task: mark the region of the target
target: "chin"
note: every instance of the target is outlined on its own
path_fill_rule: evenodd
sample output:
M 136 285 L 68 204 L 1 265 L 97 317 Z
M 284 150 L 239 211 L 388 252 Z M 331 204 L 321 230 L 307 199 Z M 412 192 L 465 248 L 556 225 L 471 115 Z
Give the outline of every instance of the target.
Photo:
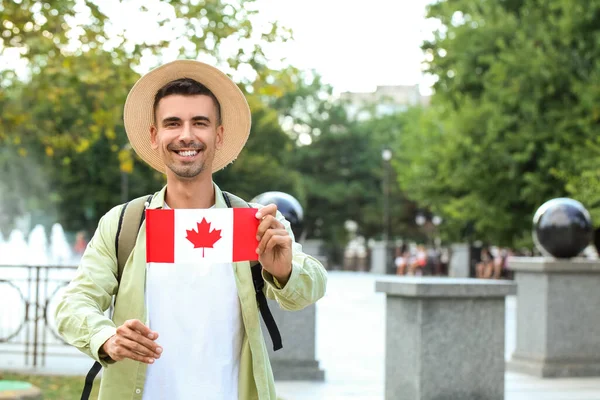
M 191 168 L 179 168 L 170 166 L 169 168 L 177 177 L 185 179 L 191 179 L 195 178 L 200 175 L 205 171 L 205 167 L 203 164 L 203 166 Z

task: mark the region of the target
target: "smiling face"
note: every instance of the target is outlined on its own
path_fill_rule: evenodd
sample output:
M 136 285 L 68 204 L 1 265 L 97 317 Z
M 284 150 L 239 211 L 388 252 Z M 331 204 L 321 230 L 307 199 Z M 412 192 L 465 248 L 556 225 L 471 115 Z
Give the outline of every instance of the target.
M 155 110 L 155 125 L 151 127 L 151 143 L 154 150 L 158 151 L 166 167 L 167 177 L 183 180 L 189 180 L 207 174 L 212 174 L 212 165 L 216 150 L 221 148 L 223 141 L 223 126 L 219 124 L 217 107 L 213 99 L 207 95 L 184 95 L 174 94 L 161 98 Z

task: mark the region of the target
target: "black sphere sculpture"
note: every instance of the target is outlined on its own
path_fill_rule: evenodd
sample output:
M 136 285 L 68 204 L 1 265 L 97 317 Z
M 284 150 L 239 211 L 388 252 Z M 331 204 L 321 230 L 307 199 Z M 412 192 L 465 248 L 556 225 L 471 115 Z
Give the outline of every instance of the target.
M 537 211 L 533 219 L 533 238 L 538 250 L 547 256 L 552 256 L 556 258 L 571 258 L 576 256 L 582 252 L 593 239 L 593 229 L 590 214 L 580 202 L 569 198 L 558 198 L 545 202 Z
M 250 201 L 253 203 L 257 203 L 262 205 L 275 204 L 278 210 L 290 224 L 296 240 L 299 240 L 301 233 L 302 235 L 304 217 L 303 209 L 297 199 L 287 193 L 275 191 L 271 191 L 260 194 Z

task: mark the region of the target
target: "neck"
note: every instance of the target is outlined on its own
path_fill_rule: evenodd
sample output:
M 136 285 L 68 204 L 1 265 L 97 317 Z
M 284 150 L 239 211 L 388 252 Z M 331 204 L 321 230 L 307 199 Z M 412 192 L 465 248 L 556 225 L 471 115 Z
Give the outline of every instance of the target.
M 212 180 L 212 175 L 208 175 L 204 177 L 199 176 L 192 180 L 183 180 L 167 176 L 167 186 L 165 196 L 165 202 L 171 209 L 202 209 L 212 207 L 215 203 L 215 191 Z

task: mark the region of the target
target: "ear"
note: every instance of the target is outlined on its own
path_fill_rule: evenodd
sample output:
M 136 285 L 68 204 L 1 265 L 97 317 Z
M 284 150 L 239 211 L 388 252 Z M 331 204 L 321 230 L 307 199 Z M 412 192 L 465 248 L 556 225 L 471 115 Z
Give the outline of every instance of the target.
M 151 125 L 150 128 L 151 143 L 151 147 L 153 150 L 157 150 L 158 148 L 157 138 L 158 132 L 157 127 L 156 129 L 155 125 Z
M 223 142 L 224 133 L 224 129 L 223 125 L 219 125 L 216 130 L 216 149 L 219 150 L 222 148 Z

